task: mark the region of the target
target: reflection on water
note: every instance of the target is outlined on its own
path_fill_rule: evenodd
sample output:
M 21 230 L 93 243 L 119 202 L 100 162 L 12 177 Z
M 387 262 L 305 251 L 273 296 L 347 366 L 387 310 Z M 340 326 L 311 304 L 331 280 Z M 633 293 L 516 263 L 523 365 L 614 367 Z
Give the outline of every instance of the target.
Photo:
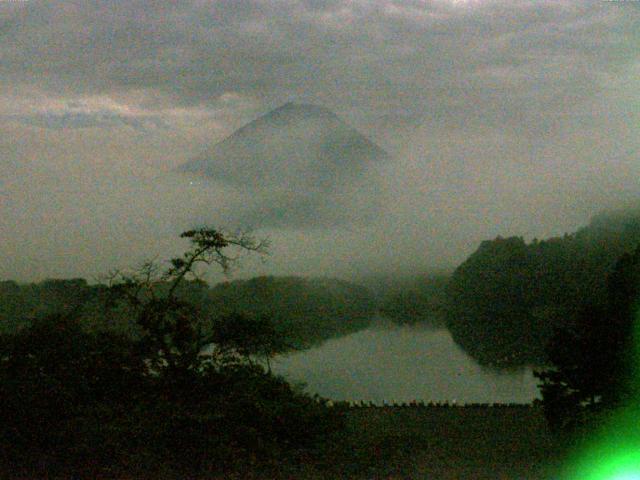
M 413 400 L 438 401 L 455 401 L 459 403 L 483 402 L 527 402 L 540 397 L 530 368 L 508 373 L 491 371 L 479 366 L 455 344 L 447 330 L 435 330 L 418 326 L 398 326 L 380 320 L 367 330 L 328 341 L 316 348 L 276 358 L 273 363 L 273 370 L 291 381 L 306 383 L 308 392 L 337 400 L 361 400 L 379 403 L 386 401 L 407 402 Z

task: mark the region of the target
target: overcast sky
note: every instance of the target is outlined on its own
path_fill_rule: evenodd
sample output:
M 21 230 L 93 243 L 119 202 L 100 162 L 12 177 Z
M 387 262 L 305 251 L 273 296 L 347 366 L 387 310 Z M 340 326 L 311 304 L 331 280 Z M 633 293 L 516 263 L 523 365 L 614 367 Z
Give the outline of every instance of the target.
M 640 195 L 640 1 L 381 0 L 324 0 L 74 1 L 0 0 L 0 277 L 28 281 L 49 277 L 92 276 L 157 255 L 162 259 L 185 246 L 175 240 L 180 231 L 202 223 L 236 227 L 235 211 L 257 200 L 253 191 L 219 183 L 199 183 L 171 171 L 251 120 L 288 101 L 311 103 L 329 108 L 392 155 L 364 195 L 334 208 L 348 211 L 354 222 L 262 224 L 256 234 L 272 239 L 272 253 L 265 263 L 248 262 L 241 274 L 290 273 L 344 276 L 386 270 L 415 272 L 456 266 L 485 238 L 513 235 L 542 238 L 575 230 L 599 210 L 633 202 Z M 376 214 L 357 222 L 368 204 L 376 205 Z

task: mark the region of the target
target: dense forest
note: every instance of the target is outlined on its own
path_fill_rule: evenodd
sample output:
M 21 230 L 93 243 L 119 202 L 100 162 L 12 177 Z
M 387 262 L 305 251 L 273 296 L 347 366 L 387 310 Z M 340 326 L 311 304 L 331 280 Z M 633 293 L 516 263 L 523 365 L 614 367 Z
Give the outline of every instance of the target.
M 447 326 L 456 342 L 482 364 L 500 367 L 528 364 L 541 365 L 547 362 L 545 351 L 555 329 L 574 326 L 584 309 L 602 307 L 606 302 L 607 278 L 619 257 L 634 250 L 640 242 L 640 210 L 605 213 L 595 216 L 589 225 L 572 234 L 540 241 L 536 239 L 528 243 L 520 237 L 500 238 L 483 242 L 475 252 L 455 270 L 448 285 L 447 302 Z
M 291 344 L 297 348 L 305 348 L 328 338 L 354 332 L 367 327 L 376 311 L 377 304 L 372 293 L 363 287 L 336 279 L 288 277 L 277 277 L 269 276 L 217 284 L 207 292 L 207 303 L 210 309 L 223 315 L 238 312 L 257 317 L 261 316 L 270 318 L 278 332 Z
M 177 292 L 180 298 L 197 306 L 213 317 L 222 317 L 234 314 L 241 314 L 255 318 L 267 317 L 291 348 L 305 348 L 332 337 L 349 333 L 367 327 L 377 307 L 373 294 L 364 288 L 344 281 L 333 279 L 270 276 L 220 283 L 211 287 L 201 280 L 184 281 Z M 103 305 L 110 289 L 104 284 L 89 285 L 85 279 L 53 279 L 37 283 L 19 284 L 12 281 L 0 281 L 0 332 L 7 333 L 16 331 L 31 324 L 33 320 L 54 313 L 73 313 L 86 325 L 96 328 L 107 328 L 124 333 L 134 333 L 129 310 L 124 305 L 114 305 L 106 310 Z M 168 287 L 160 283 L 154 286 L 157 291 L 162 291 Z
M 418 323 L 439 328 L 444 326 L 447 304 L 446 290 L 449 280 L 449 275 L 441 274 L 429 274 L 411 277 L 389 280 L 383 283 L 379 297 L 379 310 L 382 315 L 399 324 L 414 324 Z

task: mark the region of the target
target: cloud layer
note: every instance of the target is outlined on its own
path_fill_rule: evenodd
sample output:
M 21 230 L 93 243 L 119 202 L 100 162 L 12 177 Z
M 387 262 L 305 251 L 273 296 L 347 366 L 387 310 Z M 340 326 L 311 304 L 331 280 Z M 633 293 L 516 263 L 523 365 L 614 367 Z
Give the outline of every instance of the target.
M 451 266 L 465 257 L 483 237 L 513 234 L 540 237 L 576 228 L 595 211 L 638 198 L 640 101 L 640 4 L 633 2 L 464 0 L 271 0 L 155 2 L 149 0 L 84 2 L 65 1 L 0 2 L 0 252 L 7 260 L 0 268 L 0 276 L 25 279 L 99 272 L 153 251 L 160 255 L 179 246 L 160 238 L 194 222 L 238 223 L 237 208 L 258 201 L 253 193 L 218 185 L 194 185 L 168 172 L 255 117 L 289 100 L 319 104 L 330 109 L 396 155 L 383 172 L 384 182 L 368 193 L 371 203 L 385 195 L 385 209 L 364 225 L 356 221 L 364 201 L 350 209 L 351 224 L 295 222 L 265 229 L 277 247 L 265 270 L 349 275 L 353 271 Z M 276 194 L 259 202 L 267 218 L 285 201 Z

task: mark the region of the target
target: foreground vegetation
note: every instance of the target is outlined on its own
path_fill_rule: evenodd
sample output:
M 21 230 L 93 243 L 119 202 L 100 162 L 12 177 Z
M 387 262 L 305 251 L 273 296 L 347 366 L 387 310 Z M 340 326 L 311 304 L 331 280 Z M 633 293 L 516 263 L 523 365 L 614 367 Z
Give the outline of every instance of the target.
M 104 293 L 103 315 L 90 324 L 68 311 L 36 317 L 20 330 L 0 336 L 0 472 L 3 478 L 202 478 L 258 475 L 266 477 L 289 474 L 301 465 L 312 464 L 320 457 L 328 439 L 341 429 L 341 417 L 321 400 L 307 396 L 264 369 L 258 361 L 284 348 L 280 337 L 268 321 L 240 316 L 213 317 L 178 294 L 199 264 L 216 264 L 226 271 L 234 259 L 226 253 L 228 249 L 262 252 L 263 246 L 251 238 L 227 236 L 215 230 L 200 229 L 183 233 L 192 246 L 182 257 L 172 259 L 166 269 L 150 263 L 133 273 L 115 273 Z M 115 310 L 118 319 L 129 318 L 126 330 L 103 322 Z
M 607 293 L 604 305 L 589 306 L 584 308 L 574 324 L 557 329 L 547 348 L 551 367 L 536 374 L 540 380 L 546 415 L 553 430 L 562 435 L 573 435 L 588 432 L 617 410 L 640 405 L 640 361 L 638 357 L 637 334 L 640 317 L 640 245 L 633 253 L 625 254 L 617 261 L 607 280 Z
M 524 406 L 495 408 L 483 407 L 368 408 L 350 409 L 346 415 L 346 444 L 336 456 L 337 460 L 333 478 L 382 479 L 475 479 L 479 480 L 512 479 L 551 479 L 559 460 L 555 455 L 556 445 L 548 429 L 541 409 Z

